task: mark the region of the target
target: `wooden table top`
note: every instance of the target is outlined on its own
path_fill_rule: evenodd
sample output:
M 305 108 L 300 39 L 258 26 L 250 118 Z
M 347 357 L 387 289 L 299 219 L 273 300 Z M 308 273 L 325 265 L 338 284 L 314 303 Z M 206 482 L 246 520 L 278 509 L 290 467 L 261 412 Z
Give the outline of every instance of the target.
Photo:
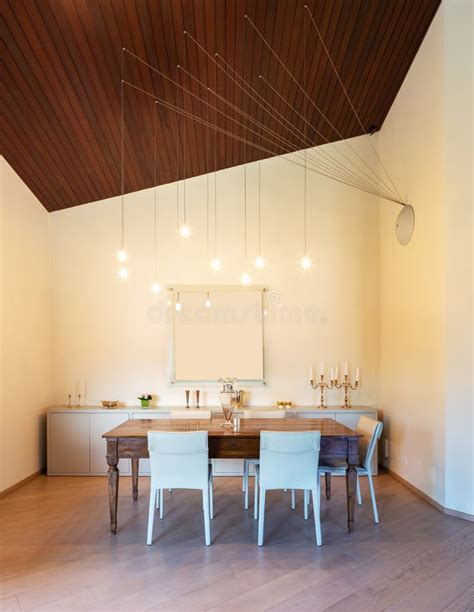
M 103 434 L 103 438 L 109 439 L 120 438 L 146 438 L 148 431 L 161 431 L 182 432 L 194 430 L 208 431 L 209 437 L 259 437 L 262 430 L 271 431 L 320 431 L 322 437 L 329 437 L 360 438 L 360 434 L 333 419 L 328 418 L 318 419 L 289 418 L 281 419 L 240 419 L 240 429 L 236 432 L 232 428 L 220 426 L 224 419 L 218 417 L 210 419 L 130 419 L 111 430 Z

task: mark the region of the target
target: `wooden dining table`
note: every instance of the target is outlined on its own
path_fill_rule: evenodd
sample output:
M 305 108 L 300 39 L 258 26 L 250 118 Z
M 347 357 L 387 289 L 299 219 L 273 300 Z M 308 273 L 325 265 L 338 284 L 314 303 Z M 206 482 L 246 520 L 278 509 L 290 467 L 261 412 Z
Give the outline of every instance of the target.
M 300 419 L 296 418 L 276 419 L 240 419 L 238 428 L 221 427 L 224 419 L 217 417 L 210 419 L 189 420 L 163 419 L 130 419 L 104 434 L 107 446 L 106 458 L 108 466 L 108 489 L 110 509 L 110 529 L 112 533 L 117 533 L 117 518 L 119 479 L 118 461 L 130 457 L 132 469 L 132 497 L 135 502 L 138 498 L 138 485 L 139 459 L 149 457 L 147 435 L 149 431 L 164 431 L 177 432 L 195 430 L 207 431 L 209 454 L 210 459 L 258 459 L 260 452 L 260 434 L 261 430 L 272 431 L 321 431 L 320 463 L 346 462 L 347 523 L 349 532 L 353 532 L 357 477 L 356 466 L 360 465 L 359 460 L 359 442 L 360 434 L 332 419 Z

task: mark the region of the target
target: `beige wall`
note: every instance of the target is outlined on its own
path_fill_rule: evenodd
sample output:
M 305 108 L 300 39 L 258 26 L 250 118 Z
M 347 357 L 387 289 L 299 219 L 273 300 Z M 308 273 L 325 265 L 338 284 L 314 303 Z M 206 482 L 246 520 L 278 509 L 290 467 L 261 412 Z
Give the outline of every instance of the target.
M 444 2 L 432 24 L 379 135 L 380 152 L 407 200 L 415 207 L 416 229 L 411 243 L 404 248 L 396 243 L 393 230 L 398 209 L 383 205 L 380 214 L 381 343 L 380 403 L 384 415 L 389 467 L 441 504 L 462 512 L 473 513 L 472 356 L 472 62 L 466 60 L 472 39 L 471 2 Z
M 346 360 L 361 367 L 362 387 L 353 401 L 376 406 L 378 394 L 378 200 L 308 172 L 308 245 L 315 267 L 307 274 L 297 268 L 302 254 L 302 199 L 303 169 L 279 157 L 262 162 L 262 252 L 268 262 L 267 271 L 253 274 L 253 282 L 269 287 L 270 302 L 265 337 L 267 387 L 251 389 L 250 403 L 263 405 L 285 398 L 302 405 L 316 402 L 317 397 L 307 382 L 307 364 L 319 365 L 320 360 L 333 364 Z M 54 402 L 65 403 L 67 394 L 79 388 L 90 404 L 109 397 L 135 404 L 139 392 L 158 393 L 160 403 L 183 403 L 185 392 L 170 387 L 167 377 L 167 328 L 161 314 L 165 309 L 164 297 L 154 298 L 149 289 L 153 279 L 153 194 L 150 189 L 126 197 L 126 245 L 130 255 L 130 279 L 124 283 L 117 279 L 115 254 L 120 238 L 120 206 L 117 198 L 50 214 L 53 244 L 54 330 Z M 216 274 L 210 271 L 206 240 L 206 176 L 187 181 L 188 220 L 194 235 L 189 241 L 176 239 L 176 184 L 159 187 L 159 273 L 161 284 L 239 284 L 244 267 L 243 236 L 243 167 L 217 173 L 218 214 L 218 246 L 225 269 Z M 249 270 L 256 255 L 257 225 L 257 164 L 248 168 L 248 250 Z M 214 180 L 210 179 L 211 226 L 213 222 Z M 204 401 L 217 403 L 216 385 Z M 341 391 L 328 395 L 333 404 L 341 401 Z M 356 140 L 353 146 L 366 146 Z
M 44 416 L 51 401 L 52 370 L 51 365 L 51 311 L 48 213 L 3 158 L 0 158 L 1 174 L 0 216 L 1 238 L 0 306 L 1 322 L 1 350 L 0 461 L 0 492 L 44 467 Z

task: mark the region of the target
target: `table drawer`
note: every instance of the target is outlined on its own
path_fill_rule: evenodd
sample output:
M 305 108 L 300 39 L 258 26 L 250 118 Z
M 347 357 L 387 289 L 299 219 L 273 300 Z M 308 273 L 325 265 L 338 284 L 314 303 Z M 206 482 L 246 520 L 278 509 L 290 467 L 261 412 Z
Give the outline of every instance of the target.
M 209 454 L 210 458 L 225 458 L 234 459 L 255 458 L 259 457 L 259 437 L 252 437 L 246 438 L 229 436 L 221 438 L 213 437 L 209 437 Z

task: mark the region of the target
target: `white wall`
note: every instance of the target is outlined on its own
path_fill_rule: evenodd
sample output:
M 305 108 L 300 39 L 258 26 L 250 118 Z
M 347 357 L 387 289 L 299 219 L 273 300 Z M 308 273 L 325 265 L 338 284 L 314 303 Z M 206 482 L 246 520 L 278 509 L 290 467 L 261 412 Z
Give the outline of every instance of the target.
M 297 268 L 303 252 L 302 239 L 303 169 L 279 157 L 262 162 L 262 253 L 269 263 L 266 271 L 253 274 L 253 282 L 269 287 L 269 315 L 266 325 L 266 388 L 251 389 L 251 404 L 266 404 L 285 398 L 299 404 L 311 404 L 318 399 L 306 381 L 308 364 L 348 362 L 361 367 L 362 385 L 353 402 L 376 405 L 378 394 L 378 206 L 377 199 L 308 172 L 308 246 L 315 267 L 307 274 Z M 120 206 L 117 198 L 52 213 L 54 312 L 54 402 L 64 403 L 69 392 L 86 394 L 88 404 L 105 399 L 119 399 L 136 405 L 139 392 L 158 393 L 160 403 L 183 403 L 185 392 L 170 387 L 167 377 L 167 327 L 161 314 L 166 310 L 165 297 L 154 298 L 150 292 L 153 275 L 153 191 L 147 190 L 126 196 L 126 248 L 130 255 L 130 279 L 124 283 L 117 278 L 116 252 L 120 238 Z M 243 168 L 239 167 L 217 173 L 218 218 L 218 253 L 225 267 L 220 273 L 210 271 L 206 237 L 206 176 L 198 177 L 186 182 L 188 221 L 194 234 L 189 241 L 176 238 L 176 184 L 158 187 L 159 219 L 159 273 L 161 284 L 239 284 L 244 267 L 243 238 Z M 257 254 L 257 163 L 248 169 L 248 270 Z M 211 238 L 213 234 L 214 176 L 210 180 Z M 330 403 L 341 403 L 341 391 L 329 394 Z M 208 403 L 217 403 L 216 387 L 207 397 Z M 356 140 L 353 146 L 365 146 Z
M 44 416 L 51 401 L 52 372 L 51 363 L 51 300 L 49 278 L 50 271 L 48 213 L 3 158 L 0 158 L 1 178 L 0 207 L 1 246 L 0 277 L 1 354 L 0 455 L 0 492 L 44 467 Z
M 466 513 L 473 513 L 472 360 L 472 88 L 472 62 L 468 52 L 472 39 L 471 2 L 447 2 L 439 10 L 404 82 L 379 135 L 380 153 L 407 199 L 415 207 L 416 229 L 411 243 L 404 248 L 396 243 L 393 230 L 398 209 L 383 204 L 380 217 L 381 331 L 380 405 L 384 412 L 385 438 L 390 441 L 387 462 L 390 468 L 441 504 Z

